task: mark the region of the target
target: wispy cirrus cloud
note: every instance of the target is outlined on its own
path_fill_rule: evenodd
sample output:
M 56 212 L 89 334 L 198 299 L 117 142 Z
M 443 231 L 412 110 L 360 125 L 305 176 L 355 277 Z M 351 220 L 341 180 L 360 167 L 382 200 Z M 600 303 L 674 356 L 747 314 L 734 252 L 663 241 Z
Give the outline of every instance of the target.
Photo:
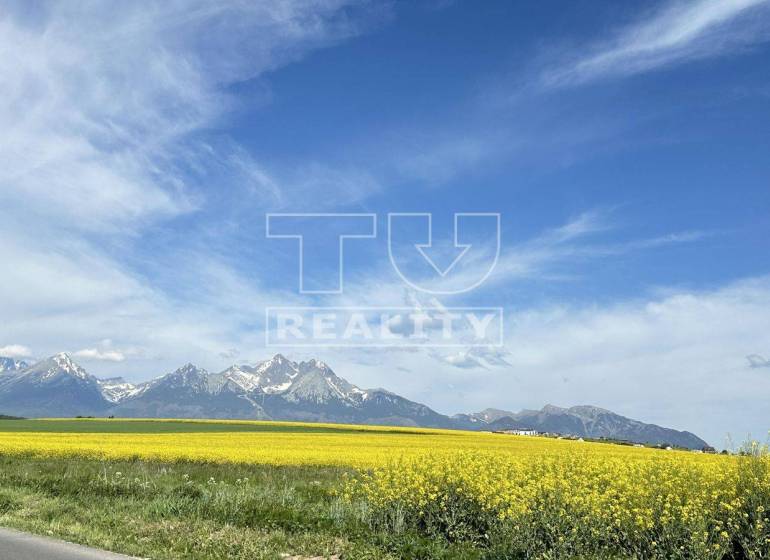
M 607 262 L 622 256 L 693 244 L 709 239 L 720 232 L 689 230 L 650 236 L 628 236 L 619 217 L 613 216 L 617 211 L 611 207 L 601 207 L 582 212 L 552 226 L 520 239 L 503 238 L 499 258 L 490 275 L 474 292 L 484 293 L 488 290 L 499 290 L 501 286 L 516 286 L 523 282 L 562 283 L 566 278 L 574 279 L 578 272 L 576 266 L 583 264 Z M 374 294 L 378 294 L 378 303 L 398 306 L 404 304 L 405 285 L 395 272 L 391 263 L 383 261 L 380 266 L 354 272 L 346 283 L 345 294 L 328 298 L 328 304 L 342 306 L 362 305 Z M 445 278 L 435 273 L 418 277 L 420 286 L 440 292 L 442 287 L 472 285 L 478 277 L 477 267 L 488 264 L 494 247 L 473 246 Z M 424 258 L 416 251 L 413 256 L 415 260 Z M 505 230 L 507 216 L 503 215 L 502 223 Z M 406 302 L 410 307 L 414 303 L 408 298 Z M 432 300 L 429 305 L 441 305 Z M 626 239 L 617 240 L 623 233 Z M 407 268 L 410 263 L 399 263 Z
M 586 55 L 573 57 L 545 71 L 541 76 L 541 83 L 547 87 L 556 87 L 580 84 L 595 80 L 636 74 L 689 61 L 728 54 L 737 50 L 768 39 L 767 19 L 770 15 L 768 0 L 696 0 L 691 2 L 669 1 L 648 17 L 618 30 L 612 38 L 603 40 L 585 49 Z
M 307 52 L 359 33 L 356 21 L 344 12 L 345 0 L 329 0 L 317 2 L 222 2 L 215 5 L 204 2 L 138 2 L 118 5 L 55 3 L 42 7 L 18 3 L 0 21 L 0 72 L 4 77 L 0 89 L 0 125 L 5 132 L 0 144 L 0 200 L 6 209 L 18 209 L 84 232 L 135 228 L 150 220 L 192 211 L 201 204 L 201 194 L 194 189 L 197 171 L 212 161 L 212 147 L 195 136 L 233 108 L 236 102 L 226 89 L 229 84 L 256 77 L 302 57 Z M 270 195 L 276 188 L 265 181 L 259 185 Z
M 482 289 L 496 286 L 502 283 L 536 279 L 543 281 L 559 278 L 564 267 L 581 263 L 605 260 L 636 252 L 659 249 L 669 246 L 694 243 L 709 237 L 714 232 L 694 231 L 673 232 L 651 237 L 637 237 L 622 241 L 608 240 L 608 235 L 616 235 L 621 228 L 610 218 L 613 210 L 595 209 L 577 215 L 560 225 L 547 229 L 532 237 L 513 244 L 505 244 L 495 268 Z M 465 265 L 472 267 L 474 263 L 472 256 Z M 488 255 L 478 254 L 476 258 L 482 260 Z
M 127 352 L 87 345 L 94 336 L 113 336 L 121 347 L 147 347 L 147 354 L 173 364 L 183 355 L 217 354 L 241 343 L 254 348 L 252 335 L 239 336 L 245 311 L 235 317 L 226 315 L 233 303 L 228 297 L 262 301 L 257 287 L 234 293 L 231 285 L 246 285 L 240 269 L 203 251 L 175 270 L 186 274 L 168 286 L 156 281 L 168 257 L 161 251 L 145 251 L 148 229 L 156 236 L 170 223 L 200 215 L 227 196 L 243 201 L 242 193 L 253 192 L 249 210 L 254 214 L 286 196 L 283 172 L 246 160 L 233 140 L 212 141 L 207 134 L 243 102 L 232 94 L 230 86 L 248 80 L 258 80 L 270 72 L 303 58 L 306 54 L 357 35 L 369 26 L 369 14 L 346 0 L 331 0 L 245 3 L 237 1 L 147 1 L 110 5 L 95 3 L 7 3 L 0 18 L 0 112 L 0 200 L 5 216 L 0 226 L 1 298 L 4 315 L 0 336 L 32 345 L 41 353 L 77 347 L 82 358 L 117 362 Z M 311 169 L 297 177 L 295 196 L 306 201 L 318 175 L 326 188 L 337 179 L 324 170 Z M 187 301 L 180 297 L 176 287 L 204 285 L 212 290 Z M 186 248 L 173 247 L 170 254 L 184 253 Z M 185 230 L 185 243 L 195 234 Z

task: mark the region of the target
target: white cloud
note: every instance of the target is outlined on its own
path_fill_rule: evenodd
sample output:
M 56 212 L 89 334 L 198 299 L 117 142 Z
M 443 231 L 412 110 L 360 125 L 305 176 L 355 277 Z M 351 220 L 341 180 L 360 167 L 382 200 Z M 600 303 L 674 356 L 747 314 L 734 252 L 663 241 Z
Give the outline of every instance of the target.
M 489 293 L 497 294 L 504 285 L 508 294 L 523 283 L 535 282 L 556 284 L 574 279 L 578 273 L 577 266 L 599 263 L 626 255 L 697 242 L 715 235 L 714 232 L 687 231 L 644 237 L 631 237 L 622 242 L 607 240 L 622 232 L 621 217 L 613 218 L 611 209 L 596 208 L 577 215 L 518 242 L 503 239 L 500 257 L 492 273 L 471 295 L 480 295 L 490 302 Z M 324 298 L 324 304 L 343 307 L 351 307 L 370 304 L 374 293 L 378 305 L 399 307 L 404 305 L 413 306 L 462 305 L 457 296 L 441 297 L 441 301 L 413 301 L 414 292 L 407 289 L 389 261 L 383 258 L 379 263 L 357 271 L 346 271 L 344 294 Z M 484 264 L 490 253 L 480 246 L 474 246 L 444 279 L 434 273 L 419 277 L 419 285 L 431 288 L 472 284 L 478 276 L 475 269 L 479 263 Z M 414 258 L 422 258 L 415 250 Z M 498 295 L 492 301 L 501 302 Z M 503 215 L 503 228 L 507 227 Z
M 464 369 L 472 369 L 486 367 L 469 351 L 460 351 L 452 353 L 447 353 L 435 352 L 431 355 L 438 361 L 457 368 Z
M 476 363 L 488 357 L 476 351 L 451 353 L 391 352 L 386 360 L 356 360 L 348 353 L 323 350 L 323 357 L 339 374 L 360 385 L 397 388 L 399 393 L 446 413 L 478 411 L 489 406 L 509 410 L 540 407 L 547 403 L 566 405 L 595 404 L 636 419 L 671 427 L 690 430 L 721 447 L 728 432 L 739 442 L 751 431 L 755 437 L 764 438 L 770 428 L 767 413 L 767 396 L 770 392 L 770 378 L 760 369 L 747 368 L 745 358 L 753 349 L 770 347 L 770 276 L 735 282 L 711 291 L 676 290 L 657 296 L 612 304 L 548 305 L 506 310 L 506 353 L 499 357 L 506 362 L 494 367 L 479 367 Z
M 510 353 L 502 347 L 472 347 L 464 350 L 451 353 L 431 352 L 431 356 L 440 362 L 459 368 L 464 369 L 503 367 L 512 365 L 506 360 Z
M 708 236 L 707 232 L 678 232 L 647 238 L 633 238 L 624 242 L 608 242 L 601 234 L 617 233 L 619 228 L 610 219 L 608 211 L 598 209 L 582 213 L 560 225 L 546 230 L 528 239 L 512 244 L 503 242 L 500 256 L 494 269 L 487 280 L 478 290 L 490 289 L 514 281 L 531 280 L 546 281 L 562 278 L 567 267 L 571 270 L 575 264 L 603 260 L 626 254 L 669 246 L 696 242 Z M 437 278 L 432 285 L 428 280 L 423 284 L 440 288 L 445 282 L 452 285 L 471 285 L 473 278 L 477 277 L 477 268 L 485 264 L 491 253 L 492 248 L 473 247 L 446 278 Z
M 88 349 L 84 349 L 76 351 L 72 355 L 76 358 L 91 360 L 115 362 L 123 362 L 127 357 L 121 352 L 117 350 L 109 350 L 93 348 Z
M 222 86 L 255 77 L 301 57 L 307 51 L 358 33 L 355 23 L 340 10 L 346 2 L 329 0 L 316 2 L 176 2 L 135 2 L 111 6 L 94 3 L 57 3 L 40 9 L 35 17 L 7 16 L 0 20 L 0 72 L 4 77 L 0 86 L 0 126 L 5 131 L 0 146 L 0 202 L 9 208 L 82 231 L 133 229 L 145 221 L 192 211 L 199 201 L 182 169 L 193 169 L 212 154 L 190 138 L 192 134 L 211 124 L 234 104 Z M 20 11 L 37 9 L 30 5 Z
M 713 235 L 709 232 L 695 231 L 676 232 L 652 237 L 633 238 L 622 242 L 608 242 L 599 236 L 603 233 L 613 232 L 617 233 L 619 228 L 609 221 L 607 213 L 602 211 L 590 211 L 580 215 L 561 226 L 552 229 L 532 239 L 507 248 L 490 278 L 491 284 L 514 280 L 559 278 L 565 266 L 583 262 L 598 261 L 636 252 L 662 248 L 666 246 L 693 243 Z
M 5 263 L 0 295 L 4 315 L 0 335 L 29 343 L 43 354 L 63 348 L 82 348 L 84 358 L 116 360 L 127 352 L 104 347 L 86 347 L 96 332 L 112 337 L 121 348 L 143 348 L 142 353 L 130 356 L 165 364 L 216 354 L 236 344 L 247 349 L 259 346 L 254 320 L 265 296 L 232 265 L 199 249 L 175 250 L 176 259 L 142 253 L 146 230 L 206 206 L 206 194 L 243 184 L 253 190 L 255 203 L 272 204 L 282 189 L 279 180 L 242 161 L 244 152 L 227 140 L 214 147 L 201 136 L 235 106 L 227 87 L 235 82 L 253 79 L 303 57 L 306 53 L 356 35 L 369 17 L 342 0 L 243 3 L 239 1 L 147 1 L 108 6 L 98 3 L 11 4 L 0 18 L 0 128 L 0 201 L 5 215 L 0 227 L 0 261 Z M 159 284 L 154 277 L 169 260 L 175 260 L 170 282 Z M 198 188 L 211 179 L 214 170 L 220 190 Z M 131 266 L 137 261 L 152 268 L 153 276 Z M 146 363 L 137 365 L 145 376 L 153 374 Z M 306 201 L 308 193 L 296 193 Z
M 0 347 L 0 356 L 12 358 L 27 358 L 33 356 L 31 351 L 28 347 L 21 345 L 17 344 L 5 345 L 7 346 Z
M 557 307 L 538 309 L 512 314 L 507 325 L 506 338 L 512 377 L 500 376 L 499 387 L 503 392 L 517 390 L 530 403 L 516 397 L 517 406 L 532 405 L 532 396 L 569 404 L 595 403 L 647 420 L 700 432 L 718 445 L 728 431 L 741 438 L 746 435 L 742 430 L 753 429 L 756 435 L 766 434 L 769 427 L 762 403 L 770 390 L 770 380 L 747 371 L 741 358 L 749 348 L 767 347 L 770 343 L 770 319 L 765 312 L 770 302 L 770 277 L 735 283 L 711 292 L 674 292 L 656 299 L 634 301 L 612 306 Z M 733 413 L 737 408 L 744 411 L 740 418 Z M 502 400 L 491 405 L 512 405 Z
M 635 74 L 666 66 L 703 58 L 723 55 L 745 46 L 767 39 L 767 26 L 761 22 L 768 16 L 767 11 L 758 11 L 768 6 L 767 0 L 697 0 L 692 2 L 670 1 L 648 18 L 621 29 L 614 38 L 587 48 L 588 54 L 573 59 L 550 70 L 542 76 L 546 86 L 557 86 L 583 83 L 596 79 Z

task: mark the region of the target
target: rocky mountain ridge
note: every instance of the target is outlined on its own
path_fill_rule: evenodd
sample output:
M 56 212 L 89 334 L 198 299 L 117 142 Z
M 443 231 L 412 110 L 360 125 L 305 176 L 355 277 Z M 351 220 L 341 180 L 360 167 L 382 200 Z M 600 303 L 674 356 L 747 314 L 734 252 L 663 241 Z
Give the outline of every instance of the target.
M 564 408 L 548 404 L 540 410 L 524 410 L 519 413 L 496 409 L 488 409 L 468 415 L 459 415 L 454 418 L 477 428 L 482 426 L 494 431 L 517 430 L 534 430 L 544 433 L 555 433 L 587 438 L 600 438 L 643 443 L 668 444 L 680 447 L 699 449 L 707 446 L 706 442 L 690 432 L 671 429 L 630 419 L 602 408 L 587 405 Z
M 189 363 L 170 373 L 140 384 L 133 384 L 120 377 L 100 379 L 89 374 L 64 352 L 31 365 L 16 362 L 0 372 L 0 413 L 18 416 L 66 417 L 80 415 L 131 417 L 264 419 L 395 425 L 496 431 L 526 429 L 584 437 L 603 437 L 645 443 L 665 443 L 682 447 L 699 448 L 707 444 L 695 435 L 633 420 L 596 407 L 584 406 L 561 408 L 549 405 L 538 411 L 526 410 L 517 413 L 496 409 L 448 417 L 420 404 L 383 389 L 362 389 L 340 377 L 325 363 L 317 360 L 294 362 L 279 354 L 256 365 L 234 365 L 218 373 L 212 373 Z M 8 358 L 0 358 L 0 366 L 7 363 Z

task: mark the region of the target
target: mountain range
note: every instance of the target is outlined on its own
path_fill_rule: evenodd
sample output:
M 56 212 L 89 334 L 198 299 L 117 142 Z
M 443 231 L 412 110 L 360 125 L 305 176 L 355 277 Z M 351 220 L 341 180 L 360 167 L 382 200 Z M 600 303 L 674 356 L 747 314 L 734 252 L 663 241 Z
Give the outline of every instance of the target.
M 279 354 L 254 366 L 234 365 L 218 373 L 211 373 L 192 364 L 187 364 L 173 372 L 140 384 L 133 384 L 120 377 L 100 379 L 88 373 L 67 354 L 61 353 L 31 365 L 17 360 L 0 357 L 0 414 L 33 417 L 107 416 L 132 417 L 262 419 L 413 426 L 494 431 L 529 429 L 578 437 L 605 438 L 699 449 L 708 444 L 695 435 L 630 419 L 597 407 L 583 406 L 564 408 L 548 405 L 540 410 L 524 410 L 519 413 L 495 409 L 449 417 L 384 389 L 362 389 L 337 376 L 326 363 L 316 360 L 294 362 Z

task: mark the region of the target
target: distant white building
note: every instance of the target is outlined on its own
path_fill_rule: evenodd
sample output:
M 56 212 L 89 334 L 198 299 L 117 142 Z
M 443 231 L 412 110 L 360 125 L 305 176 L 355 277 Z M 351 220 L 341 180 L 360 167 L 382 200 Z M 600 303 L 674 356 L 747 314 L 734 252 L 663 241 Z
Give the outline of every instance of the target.
M 511 435 L 530 436 L 535 436 L 539 435 L 539 431 L 528 429 L 509 429 L 507 430 L 503 430 L 498 433 L 502 433 Z

